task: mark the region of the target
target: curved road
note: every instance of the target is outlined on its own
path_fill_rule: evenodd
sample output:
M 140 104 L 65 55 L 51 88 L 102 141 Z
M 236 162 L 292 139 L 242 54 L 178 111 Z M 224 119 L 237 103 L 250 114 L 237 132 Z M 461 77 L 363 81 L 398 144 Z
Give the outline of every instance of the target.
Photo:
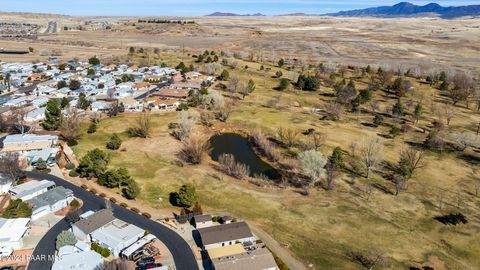
M 173 256 L 175 264 L 177 270 L 195 270 L 199 269 L 196 259 L 188 243 L 179 235 L 167 227 L 133 212 L 116 204 L 112 204 L 113 211 L 116 218 L 120 219 L 144 229 L 148 230 L 167 246 Z M 28 266 L 28 270 L 50 270 L 53 262 L 47 257 L 55 255 L 55 241 L 56 237 L 61 231 L 69 228 L 67 222 L 62 220 L 50 229 L 40 241 L 33 252 L 32 259 Z M 82 210 L 85 212 L 89 210 L 98 210 L 104 207 L 105 199 L 95 195 L 61 178 L 49 174 L 34 172 L 27 172 L 28 177 L 41 180 L 46 179 L 54 182 L 58 185 L 72 190 L 75 196 L 83 201 Z

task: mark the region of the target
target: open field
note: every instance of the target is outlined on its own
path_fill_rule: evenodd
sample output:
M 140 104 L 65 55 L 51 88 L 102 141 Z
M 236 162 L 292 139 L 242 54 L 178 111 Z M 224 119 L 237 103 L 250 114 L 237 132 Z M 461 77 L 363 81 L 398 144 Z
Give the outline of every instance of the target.
M 18 41 L 0 40 L 0 47 L 25 49 L 29 46 L 35 47 L 35 53 L 10 59 L 28 61 L 45 59 L 39 53 L 44 50 L 58 49 L 62 51 L 61 58 L 68 59 L 98 52 L 103 57 L 110 55 L 118 55 L 119 51 L 126 52 L 128 47 L 147 48 L 158 48 L 165 51 L 190 52 L 194 53 L 204 49 L 220 49 L 234 53 L 239 53 L 246 58 L 252 57 L 267 60 L 283 58 L 288 59 L 298 59 L 306 63 L 324 62 L 357 64 L 364 63 L 412 66 L 424 69 L 446 67 L 478 71 L 480 59 L 480 19 L 472 19 L 444 20 L 436 18 L 411 18 L 397 19 L 310 17 L 212 17 L 170 18 L 171 19 L 194 20 L 195 24 L 180 25 L 174 24 L 150 24 L 138 23 L 139 18 L 129 17 L 100 17 L 86 18 L 50 15 L 6 13 L 2 15 L 2 22 L 20 22 L 40 24 L 45 30 L 49 21 L 58 22 L 58 32 L 53 34 L 43 34 L 41 29 L 37 39 Z M 90 20 L 111 22 L 110 29 L 85 26 L 85 22 Z M 63 31 L 64 27 L 73 28 L 80 26 L 87 30 L 73 30 Z
M 394 197 L 394 184 L 376 173 L 370 179 L 344 174 L 337 181 L 334 191 L 313 188 L 309 196 L 304 196 L 296 189 L 291 187 L 284 189 L 271 185 L 260 187 L 230 178 L 215 170 L 213 161 L 208 161 L 199 166 L 178 166 L 176 154 L 181 144 L 169 134 L 168 124 L 177 121 L 177 113 L 152 114 L 154 130 L 150 139 L 129 138 L 125 132 L 136 117 L 132 113 L 102 120 L 96 134 L 84 134 L 74 149 L 78 157 L 96 147 L 103 149 L 112 132 L 120 132 L 124 141 L 120 150 L 112 153 L 112 167 L 125 166 L 142 187 L 141 199 L 158 208 L 170 207 L 168 200 L 169 193 L 176 190 L 183 183 L 194 183 L 199 191 L 203 208 L 209 211 L 229 212 L 240 218 L 257 224 L 290 250 L 307 265 L 312 264 L 314 269 L 363 269 L 347 256 L 348 252 L 356 251 L 379 250 L 390 259 L 390 269 L 403 269 L 413 266 L 429 265 L 435 269 L 477 269 L 480 265 L 480 238 L 479 199 L 474 192 L 480 183 L 478 162 L 471 158 L 465 158 L 472 152 L 447 152 L 441 153 L 427 152 L 425 167 L 420 169 L 409 182 L 407 191 Z M 260 71 L 260 64 L 240 61 L 238 67 L 249 66 L 247 70 L 240 68 L 230 71 L 242 80 L 253 79 L 257 86 L 255 91 L 244 99 L 235 99 L 235 109 L 227 124 L 215 122 L 213 130 L 236 128 L 246 131 L 260 129 L 273 138 L 277 127 L 289 127 L 301 131 L 312 128 L 325 135 L 325 143 L 320 147 L 323 153 L 328 156 L 334 147 L 340 146 L 347 152 L 352 142 L 359 142 L 367 136 L 387 137 L 382 139 L 386 161 L 396 165 L 400 150 L 407 148 L 408 144 L 423 143 L 426 133 L 411 131 L 392 139 L 387 136 L 389 128 L 368 126 L 374 116 L 367 113 L 346 113 L 340 121 L 320 120 L 320 116 L 311 112 L 311 107 L 321 108 L 331 97 L 332 89 L 322 86 L 320 91 L 308 92 L 293 90 L 279 92 L 272 89 L 278 84 L 278 79 L 271 78 L 279 68 L 265 65 L 271 71 Z M 425 128 L 436 116 L 431 112 L 446 98 L 422 81 L 409 78 L 416 90 L 405 97 L 404 101 L 422 102 L 425 107 L 424 115 L 416 126 Z M 455 107 L 453 120 L 444 133 L 468 131 L 472 132 L 480 121 L 480 115 L 460 105 Z M 457 211 L 466 215 L 469 223 L 457 226 L 446 226 L 432 218 L 439 215 Z M 379 111 L 384 111 L 393 105 L 394 99 L 382 91 L 376 91 L 373 98 L 380 101 Z M 159 57 L 158 61 L 173 65 L 182 60 L 189 64 L 188 57 L 166 54 Z M 365 89 L 368 79 L 358 77 L 355 81 L 357 89 Z M 264 105 L 273 98 L 279 98 L 279 104 L 273 108 Z M 210 134 L 212 132 L 198 125 L 195 132 Z M 377 184 L 369 196 L 368 188 L 370 184 Z M 299 140 L 307 142 L 308 136 L 299 135 Z M 289 76 L 289 71 L 283 70 L 285 78 Z

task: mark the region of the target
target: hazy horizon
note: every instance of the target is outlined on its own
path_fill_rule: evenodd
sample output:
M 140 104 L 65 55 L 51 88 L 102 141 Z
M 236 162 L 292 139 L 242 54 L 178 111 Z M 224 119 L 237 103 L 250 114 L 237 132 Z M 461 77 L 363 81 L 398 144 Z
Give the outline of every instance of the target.
M 35 0 L 23 0 L 21 1 L 9 1 L 1 4 L 0 11 L 9 12 L 21 12 L 44 13 L 58 14 L 78 16 L 201 16 L 215 12 L 227 12 L 243 14 L 261 13 L 267 15 L 277 15 L 293 13 L 322 14 L 344 10 L 359 9 L 378 6 L 392 5 L 402 1 L 382 1 L 362 0 L 354 1 L 350 0 L 346 1 L 322 0 L 303 0 L 297 1 L 261 0 L 257 1 L 247 0 L 209 0 L 205 1 L 193 0 L 176 1 L 170 0 L 158 1 L 160 0 L 91 0 L 75 1 L 45 0 L 41 1 Z M 422 5 L 434 2 L 444 6 L 456 6 L 480 4 L 480 1 L 448 0 L 441 0 L 437 1 L 407 1 L 415 4 Z

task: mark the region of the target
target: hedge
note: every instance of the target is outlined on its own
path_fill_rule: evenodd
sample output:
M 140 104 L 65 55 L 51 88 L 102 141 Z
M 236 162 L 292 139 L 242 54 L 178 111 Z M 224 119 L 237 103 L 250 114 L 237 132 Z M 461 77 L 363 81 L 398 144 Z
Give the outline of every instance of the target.
M 92 193 L 96 194 L 97 192 L 95 188 L 91 188 L 90 191 Z
M 143 216 L 149 219 L 151 218 L 151 214 L 150 214 L 146 212 L 142 213 Z
M 120 206 L 126 208 L 129 206 L 127 204 L 122 202 L 121 204 L 120 202 Z
M 112 196 L 109 200 L 113 203 L 116 203 L 118 201 L 113 197 Z
M 87 185 L 83 184 L 82 183 L 81 188 L 86 189 L 88 188 Z
M 106 195 L 105 193 L 100 193 L 99 196 L 103 198 L 107 196 Z
M 75 165 L 72 163 L 68 163 L 65 167 L 66 169 L 71 170 L 75 169 Z
M 105 258 L 110 256 L 110 251 L 106 248 L 101 247 L 101 246 L 96 243 L 92 243 L 91 245 L 91 249 L 96 252 L 100 254 L 101 256 L 105 257 Z
M 138 209 L 134 207 L 130 209 L 132 210 L 130 211 L 136 212 L 134 213 L 139 213 L 140 212 L 139 209 Z

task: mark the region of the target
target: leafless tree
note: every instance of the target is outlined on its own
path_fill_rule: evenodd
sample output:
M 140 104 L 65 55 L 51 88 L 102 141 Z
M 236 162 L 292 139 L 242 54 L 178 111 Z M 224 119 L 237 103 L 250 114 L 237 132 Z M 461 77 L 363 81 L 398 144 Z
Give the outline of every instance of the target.
M 253 142 L 263 153 L 268 159 L 275 162 L 280 160 L 281 156 L 280 152 L 277 149 L 263 134 L 260 130 L 254 130 L 250 135 L 253 140 Z
M 227 88 L 227 92 L 232 96 L 238 91 L 238 87 L 239 87 L 240 80 L 238 76 L 232 76 L 230 80 L 229 86 Z
M 311 148 L 315 150 L 319 150 L 321 146 L 325 142 L 326 138 L 325 134 L 317 132 L 314 132 L 314 133 L 310 135 L 311 139 Z
M 323 176 L 324 178 L 325 170 L 324 168 L 327 163 L 327 159 L 321 152 L 313 150 L 308 150 L 308 151 L 300 153 L 298 157 L 299 162 L 304 174 L 309 177 L 309 183 L 308 181 L 309 186 L 313 186 L 320 181 Z
M 327 164 L 325 168 L 326 170 L 326 190 L 332 190 L 334 186 L 334 181 L 337 175 L 337 172 L 334 165 L 330 162 L 327 162 Z
M 449 125 L 454 116 L 454 111 L 453 106 L 449 103 L 445 103 L 443 107 L 443 116 L 445 117 L 447 126 Z
M 352 157 L 355 157 L 356 155 L 356 151 L 358 147 L 358 146 L 357 142 L 352 142 L 349 144 L 349 148 L 351 152 Z
M 63 118 L 59 128 L 60 133 L 63 138 L 67 143 L 71 143 L 74 142 L 80 138 L 81 134 L 80 117 L 77 109 L 70 109 L 67 116 Z
M 215 115 L 218 120 L 222 122 L 226 122 L 232 113 L 233 111 L 233 105 L 231 104 L 225 104 L 223 107 L 219 108 Z
M 206 127 L 210 127 L 213 126 L 214 116 L 210 112 L 206 110 L 202 110 L 200 113 L 200 117 L 199 119 L 200 123 Z
M 411 147 L 409 148 L 401 151 L 399 164 L 402 175 L 405 179 L 405 181 L 409 179 L 417 170 L 424 167 L 425 165 L 425 152 L 420 150 L 417 150 Z
M 146 113 L 142 113 L 137 116 L 137 117 L 133 126 L 128 130 L 130 135 L 136 137 L 144 138 L 148 138 L 151 134 L 152 130 L 152 124 L 150 115 Z
M 374 249 L 364 252 L 349 252 L 347 255 L 355 262 L 361 265 L 367 269 L 372 270 L 377 266 L 382 267 L 387 267 L 391 264 L 390 263 L 389 259 L 383 254 L 383 252 Z
M 398 196 L 399 193 L 405 190 L 406 190 L 406 184 L 407 182 L 405 178 L 401 175 L 395 175 L 393 179 L 394 185 L 395 183 L 395 196 Z
M 7 120 L 8 124 L 9 123 L 10 127 L 22 133 L 23 134 L 24 133 L 25 125 L 26 125 L 25 118 L 28 112 L 27 108 L 24 106 L 22 107 L 13 107 L 10 111 Z
M 178 140 L 182 141 L 188 137 L 190 133 L 197 121 L 197 114 L 196 114 L 191 111 L 180 111 L 178 117 L 178 127 L 173 133 L 173 134 Z
M 250 170 L 248 166 L 244 164 L 237 162 L 232 154 L 222 154 L 218 159 L 219 164 L 221 165 L 222 169 L 226 174 L 236 178 L 240 180 L 244 180 L 250 174 Z
M 100 266 L 98 270 L 133 270 L 135 267 L 133 263 L 125 259 L 118 258 L 111 261 L 106 261 Z
M 327 119 L 334 121 L 338 120 L 341 118 L 343 111 L 342 105 L 337 102 L 333 101 L 326 103 L 324 108 L 326 112 L 326 115 Z
M 369 106 L 372 112 L 376 113 L 379 109 L 379 104 L 378 100 L 373 100 L 369 102 Z
M 205 154 L 210 148 L 208 139 L 202 136 L 198 135 L 191 135 L 186 139 L 184 141 L 181 149 L 178 154 L 181 159 L 186 162 L 192 164 L 200 164 L 202 161 Z
M 70 223 L 74 223 L 80 220 L 81 210 L 78 208 L 73 208 L 71 209 L 70 209 L 65 217 L 66 221 Z
M 383 146 L 381 142 L 378 138 L 372 137 L 367 139 L 364 139 L 360 147 L 360 158 L 363 165 L 366 171 L 366 178 L 369 178 L 370 174 L 383 160 Z
M 19 154 L 15 152 L 6 152 L 0 156 L 0 171 L 13 181 L 13 183 L 14 183 L 19 180 L 19 179 L 22 175 L 22 171 L 20 165 Z
M 472 78 L 466 74 L 462 72 L 463 73 L 456 73 L 452 79 L 454 86 L 448 90 L 448 95 L 452 100 L 453 104 L 455 105 L 460 101 L 464 101 L 468 109 L 469 105 L 469 98 L 474 92 L 474 86 Z

